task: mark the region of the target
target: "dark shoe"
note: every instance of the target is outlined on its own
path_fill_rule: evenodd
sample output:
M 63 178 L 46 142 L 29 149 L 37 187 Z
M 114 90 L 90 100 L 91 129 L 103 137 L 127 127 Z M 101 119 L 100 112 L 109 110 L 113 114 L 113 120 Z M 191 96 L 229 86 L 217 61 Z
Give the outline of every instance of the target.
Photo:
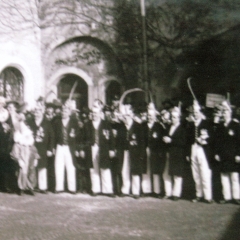
M 141 197 L 151 197 L 152 195 L 152 193 L 145 193 L 141 194 Z
M 19 189 L 17 192 L 18 195 L 21 196 L 22 196 L 24 192 L 22 191 L 24 190 Z
M 231 200 L 227 200 L 223 199 L 219 201 L 219 204 L 226 204 L 231 203 Z
M 213 202 L 213 200 L 209 200 L 205 199 L 204 200 L 203 202 L 208 204 L 212 204 Z
M 176 196 L 173 196 L 172 199 L 174 201 L 178 201 L 180 198 Z
M 65 191 L 59 191 L 55 190 L 54 193 L 57 194 L 63 193 Z
M 236 199 L 233 199 L 233 203 L 237 205 L 240 205 L 240 200 Z
M 39 190 L 39 193 L 43 194 L 47 194 L 49 193 L 45 190 Z
M 128 197 L 130 195 L 122 193 L 118 196 L 121 197 Z
M 76 191 L 68 191 L 68 193 L 73 194 L 71 195 L 76 195 Z
M 116 198 L 116 195 L 114 194 L 103 194 L 106 196 L 112 198 Z
M 35 195 L 34 191 L 30 189 L 30 190 L 27 191 L 28 194 L 32 196 L 36 196 Z
M 173 198 L 170 196 L 166 196 L 166 195 L 161 198 L 164 200 L 171 200 Z
M 192 199 L 193 204 L 194 203 L 201 202 L 203 200 L 199 197 L 198 197 L 194 199 Z
M 133 195 L 132 197 L 135 199 L 139 199 L 141 197 L 138 195 Z
M 91 194 L 90 192 L 90 196 L 95 197 L 99 194 L 97 193 L 92 192 Z

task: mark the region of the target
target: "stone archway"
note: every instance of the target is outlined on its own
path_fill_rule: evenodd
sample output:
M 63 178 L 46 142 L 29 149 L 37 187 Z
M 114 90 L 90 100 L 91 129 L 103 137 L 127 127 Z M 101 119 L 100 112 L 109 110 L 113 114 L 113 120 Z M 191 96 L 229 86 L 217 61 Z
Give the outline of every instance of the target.
M 84 80 L 78 76 L 74 74 L 65 74 L 67 75 L 63 75 L 61 79 L 58 83 L 57 90 L 58 88 L 58 98 L 63 102 L 65 102 L 69 97 L 69 95 L 74 84 L 77 82 L 77 85 L 75 90 L 73 94 L 72 100 L 74 100 L 76 104 L 76 108 L 82 110 L 83 108 L 88 106 L 88 86 Z
M 56 47 L 51 53 L 47 62 L 45 66 L 45 76 L 48 81 L 46 85 L 47 87 L 46 93 L 51 89 L 55 88 L 60 80 L 58 76 L 62 77 L 63 71 L 68 74 L 74 73 L 81 77 L 88 85 L 88 106 L 91 107 L 92 103 L 95 98 L 98 98 L 104 102 L 106 102 L 105 96 L 106 90 L 106 86 L 105 82 L 109 79 L 116 79 L 122 85 L 122 70 L 121 65 L 118 60 L 111 48 L 107 44 L 100 40 L 95 38 L 89 37 L 77 37 L 64 42 Z M 65 69 L 73 69 L 66 72 Z M 87 77 L 84 77 L 82 73 Z M 75 72 L 71 71 L 74 70 Z

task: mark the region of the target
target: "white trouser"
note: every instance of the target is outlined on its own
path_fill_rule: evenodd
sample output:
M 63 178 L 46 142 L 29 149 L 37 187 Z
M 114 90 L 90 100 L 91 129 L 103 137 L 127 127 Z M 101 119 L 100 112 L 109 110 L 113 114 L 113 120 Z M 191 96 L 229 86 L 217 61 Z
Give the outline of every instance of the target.
M 56 186 L 56 191 L 63 191 L 64 189 L 64 177 L 65 167 L 66 169 L 67 176 L 68 190 L 74 192 L 76 191 L 76 170 L 74 166 L 72 157 L 69 146 L 65 145 L 57 145 L 56 151 L 55 162 L 55 166 Z
M 130 187 L 132 191 L 133 196 L 134 195 L 140 195 L 140 177 L 139 175 L 135 175 L 129 176 L 131 175 L 130 170 L 130 160 L 129 151 L 125 150 L 127 151 L 124 151 L 124 156 L 122 172 L 122 186 L 121 190 L 123 194 L 130 194 Z
M 43 191 L 47 190 L 47 169 L 45 168 L 39 168 L 38 171 L 38 188 L 39 190 L 43 190 Z
M 163 173 L 163 177 L 165 190 L 165 195 L 168 197 L 174 196 L 176 197 L 180 197 L 182 192 L 182 177 L 178 176 L 173 176 L 169 175 L 169 160 L 167 155 L 167 158 L 164 171 Z
M 221 179 L 223 196 L 225 200 L 231 200 L 232 198 L 237 200 L 240 199 L 240 194 L 239 177 L 239 173 L 237 172 L 229 172 L 227 173 L 221 173 Z
M 150 156 L 150 149 L 148 148 L 146 149 L 147 155 L 147 169 L 146 174 L 142 174 L 142 189 L 143 193 L 151 193 L 152 191 L 151 177 L 151 173 Z
M 211 200 L 212 198 L 212 182 L 211 178 L 212 174 L 204 151 L 202 147 L 197 144 L 193 144 L 191 150 L 191 167 L 195 184 L 196 192 L 196 196 L 201 198 L 202 197 L 207 200 Z
M 90 169 L 90 173 L 92 188 L 91 188 L 93 193 L 99 193 L 101 192 L 105 194 L 112 194 L 113 192 L 112 180 L 111 173 L 110 169 L 100 169 L 99 166 L 99 149 L 98 145 L 94 144 L 96 145 L 92 146 L 92 156 L 93 168 Z
M 158 174 L 153 174 L 153 178 L 152 180 L 151 178 L 151 174 L 152 176 L 151 170 L 150 155 L 151 153 L 149 148 L 146 149 L 147 155 L 147 170 L 146 174 L 142 174 L 142 189 L 143 193 L 151 193 L 152 191 L 152 181 L 153 179 L 153 192 L 157 194 L 160 194 L 160 175 Z

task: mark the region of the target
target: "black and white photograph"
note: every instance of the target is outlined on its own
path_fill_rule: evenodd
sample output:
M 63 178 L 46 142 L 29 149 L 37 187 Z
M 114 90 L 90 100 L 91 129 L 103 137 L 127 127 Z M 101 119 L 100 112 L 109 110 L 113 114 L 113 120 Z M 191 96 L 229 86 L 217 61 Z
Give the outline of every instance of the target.
M 0 224 L 0 239 L 9 240 L 173 240 L 240 240 L 240 0 L 0 0 Z

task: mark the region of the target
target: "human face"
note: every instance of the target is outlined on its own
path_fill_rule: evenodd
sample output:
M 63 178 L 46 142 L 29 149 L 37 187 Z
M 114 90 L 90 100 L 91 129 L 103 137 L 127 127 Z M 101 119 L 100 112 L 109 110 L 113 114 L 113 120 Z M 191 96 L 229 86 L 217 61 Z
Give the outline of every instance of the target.
M 148 111 L 148 122 L 154 122 L 156 119 L 156 115 L 154 110 L 150 110 L 152 111 Z
M 226 109 L 225 108 L 222 112 L 223 119 L 225 122 L 229 120 L 229 118 L 230 120 L 232 115 L 231 111 L 230 111 Z
M 200 110 L 196 109 L 194 109 L 193 112 L 193 117 L 196 119 L 200 119 L 201 118 L 201 114 Z
M 97 121 L 100 120 L 101 116 L 101 112 L 100 109 L 96 108 L 97 109 L 93 109 L 92 114 L 92 119 L 93 121 Z
M 170 113 L 168 112 L 166 112 L 161 116 L 163 123 L 168 123 L 170 119 Z
M 46 108 L 46 113 L 49 115 L 53 115 L 54 111 L 54 109 L 50 107 Z
M 35 118 L 42 118 L 43 116 L 43 109 L 41 107 L 37 106 L 35 109 L 34 114 Z
M 16 108 L 14 104 L 12 104 L 12 103 L 8 105 L 7 108 L 10 114 L 12 114 L 16 112 Z
M 69 118 L 71 114 L 71 110 L 69 108 L 65 107 L 63 107 L 62 112 L 62 118 L 65 119 Z
M 177 114 L 171 114 L 171 121 L 172 125 L 176 125 L 180 123 L 180 116 Z

